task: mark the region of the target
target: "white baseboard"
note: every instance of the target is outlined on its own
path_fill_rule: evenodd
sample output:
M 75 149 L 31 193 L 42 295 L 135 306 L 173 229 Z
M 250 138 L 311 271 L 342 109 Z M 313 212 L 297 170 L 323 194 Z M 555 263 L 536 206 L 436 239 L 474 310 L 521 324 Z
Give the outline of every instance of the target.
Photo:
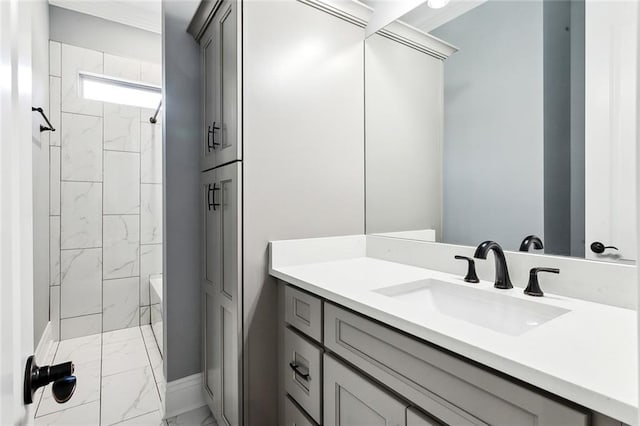
M 53 360 L 48 360 L 47 357 L 50 348 L 53 343 L 52 328 L 50 320 L 47 324 L 37 345 L 34 353 L 36 358 L 36 362 L 40 365 L 44 365 L 49 363 Z
M 163 408 L 164 409 L 163 418 L 169 418 L 194 410 L 207 404 L 202 393 L 202 373 L 192 375 L 166 383 L 166 390 Z

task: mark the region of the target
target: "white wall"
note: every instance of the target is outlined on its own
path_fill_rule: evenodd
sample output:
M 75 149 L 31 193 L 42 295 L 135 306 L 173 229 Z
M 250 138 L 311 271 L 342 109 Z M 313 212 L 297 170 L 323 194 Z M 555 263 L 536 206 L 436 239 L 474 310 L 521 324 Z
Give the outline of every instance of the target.
M 366 177 L 366 233 L 374 233 L 429 229 L 435 230 L 437 240 L 442 238 L 442 179 L 443 95 L 443 61 L 381 36 L 375 34 L 365 40 Z
M 161 59 L 161 36 L 158 34 L 74 11 L 50 5 L 50 39 L 77 46 L 98 50 L 116 55 L 140 59 L 140 60 L 159 63 Z
M 487 239 L 499 241 L 506 249 L 517 249 L 525 235 L 536 234 L 544 238 L 543 165 L 543 68 L 542 2 L 487 2 L 432 32 L 436 36 L 457 46 L 460 50 L 445 62 L 444 222 L 443 241 L 456 244 L 475 245 Z
M 278 425 L 277 359 L 277 284 L 268 274 L 268 240 L 364 233 L 364 140 L 363 45 L 364 29 L 297 1 L 244 2 L 243 70 L 244 74 L 244 150 L 243 155 L 244 181 L 244 280 L 245 392 L 245 425 Z
M 40 124 L 46 125 L 39 113 L 32 113 L 33 124 L 32 128 L 33 166 L 34 251 L 33 255 L 34 263 L 34 342 L 38 343 L 49 320 L 49 146 L 50 132 L 39 132 Z M 49 51 L 48 47 L 49 29 L 48 3 L 43 0 L 33 1 L 31 8 L 32 28 L 32 105 L 36 107 L 42 107 L 45 113 L 49 116 Z

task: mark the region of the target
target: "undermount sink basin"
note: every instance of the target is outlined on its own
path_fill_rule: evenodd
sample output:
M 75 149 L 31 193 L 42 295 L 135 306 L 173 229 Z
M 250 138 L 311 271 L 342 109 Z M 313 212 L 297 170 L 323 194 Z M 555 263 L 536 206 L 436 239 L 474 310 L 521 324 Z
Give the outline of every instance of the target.
M 454 284 L 435 279 L 427 279 L 374 290 L 374 292 L 387 296 L 407 304 L 407 308 L 414 312 L 423 313 L 425 319 L 434 312 L 464 321 L 505 334 L 515 336 L 520 335 L 568 312 L 570 310 L 532 301 L 525 300 L 477 288 Z

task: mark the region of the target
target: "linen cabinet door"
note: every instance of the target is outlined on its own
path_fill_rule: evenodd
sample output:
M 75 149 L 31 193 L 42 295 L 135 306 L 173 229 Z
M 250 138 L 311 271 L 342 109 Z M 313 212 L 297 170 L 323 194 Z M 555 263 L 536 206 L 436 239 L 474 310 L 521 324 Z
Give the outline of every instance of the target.
M 218 311 L 219 301 L 220 248 L 218 243 L 220 232 L 219 209 L 219 190 L 215 169 L 202 174 L 201 182 L 202 194 L 202 254 L 203 258 L 201 263 L 203 267 L 202 276 L 202 320 L 203 328 L 202 332 L 203 394 L 212 412 L 219 412 L 221 374 L 220 355 L 219 351 L 220 327 Z
M 330 356 L 325 354 L 324 359 L 324 425 L 329 426 L 404 426 L 406 422 L 406 411 L 407 405 Z
M 241 383 L 242 362 L 241 355 L 242 338 L 241 317 L 241 285 L 242 281 L 241 272 L 241 164 L 236 162 L 231 164 L 215 169 L 216 180 L 215 203 L 217 228 L 220 232 L 215 240 L 218 268 L 216 275 L 216 313 L 219 324 L 220 387 L 218 408 L 214 414 L 219 425 L 241 425 L 242 402 Z
M 201 143 L 201 170 L 207 170 L 215 167 L 215 156 L 216 152 L 215 148 L 219 145 L 220 131 L 220 125 L 218 119 L 219 113 L 218 109 L 220 96 L 219 91 L 219 71 L 218 64 L 219 40 L 216 36 L 217 32 L 215 21 L 211 21 L 200 42 L 201 50 L 202 83 L 203 115 Z
M 238 65 L 238 12 L 239 2 L 226 0 L 221 5 L 214 17 L 212 23 L 214 27 L 218 47 L 216 61 L 217 88 L 216 125 L 220 129 L 216 131 L 216 140 L 214 146 L 215 166 L 223 165 L 241 159 L 241 150 L 238 135 L 238 94 L 239 90 Z

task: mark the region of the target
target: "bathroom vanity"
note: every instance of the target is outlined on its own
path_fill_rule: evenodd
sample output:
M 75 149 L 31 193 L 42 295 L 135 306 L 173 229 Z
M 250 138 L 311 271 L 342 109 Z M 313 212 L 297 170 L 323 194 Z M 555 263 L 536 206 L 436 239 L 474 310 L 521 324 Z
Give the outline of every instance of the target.
M 483 264 L 478 273 L 485 280 L 475 285 L 463 282 L 464 267 L 458 265 L 459 274 L 444 272 L 451 267 L 442 264 L 440 270 L 416 266 L 416 254 L 438 244 L 415 241 L 400 241 L 386 237 L 357 236 L 272 242 L 270 273 L 279 279 L 281 326 L 280 394 L 285 425 L 442 425 L 606 425 L 635 424 L 637 387 L 635 311 L 548 293 L 542 298 L 523 295 L 521 270 L 528 268 L 526 256 L 509 256 L 516 288 L 509 290 L 493 289 L 491 273 Z M 586 268 L 599 277 L 607 263 L 563 259 L 580 264 L 562 266 L 568 271 Z M 406 263 L 386 260 L 393 256 L 406 256 Z M 449 246 L 464 252 L 466 248 Z

